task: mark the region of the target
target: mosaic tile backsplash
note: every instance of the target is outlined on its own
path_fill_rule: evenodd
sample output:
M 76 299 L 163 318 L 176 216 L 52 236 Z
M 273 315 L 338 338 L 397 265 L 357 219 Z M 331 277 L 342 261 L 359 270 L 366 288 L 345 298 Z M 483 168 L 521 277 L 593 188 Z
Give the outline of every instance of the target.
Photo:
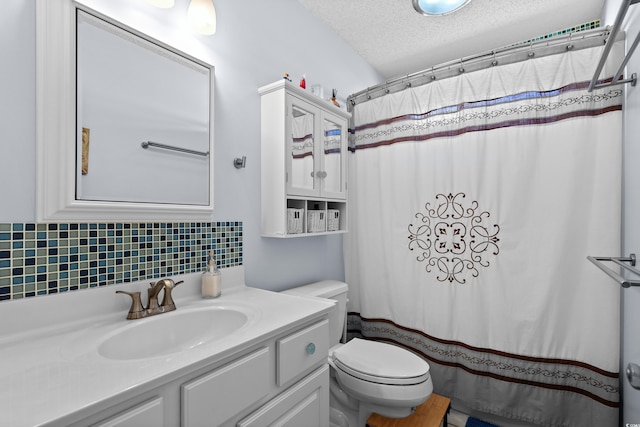
M 514 46 L 527 44 L 552 38 L 557 36 L 561 36 L 569 34 L 593 29 L 600 28 L 602 22 L 598 19 L 593 21 L 560 30 L 550 33 L 531 39 L 514 44 Z
M 76 223 L 56 224 L 34 223 L 0 223 L 0 301 L 71 291 L 81 289 L 201 271 L 205 270 L 209 250 L 213 250 L 218 268 L 242 265 L 243 260 L 242 239 L 242 222 L 194 222 L 177 223 L 153 222 L 149 223 Z

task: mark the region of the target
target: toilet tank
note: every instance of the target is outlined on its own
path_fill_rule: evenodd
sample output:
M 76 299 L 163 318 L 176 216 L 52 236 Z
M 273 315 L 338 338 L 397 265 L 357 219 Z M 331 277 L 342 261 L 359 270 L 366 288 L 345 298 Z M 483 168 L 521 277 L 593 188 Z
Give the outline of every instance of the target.
M 326 280 L 289 289 L 281 292 L 290 295 L 309 297 L 318 297 L 337 301 L 336 308 L 338 309 L 332 311 L 329 315 L 330 331 L 330 345 L 332 346 L 339 343 L 342 337 L 346 324 L 346 313 L 348 286 L 346 283 L 333 280 Z

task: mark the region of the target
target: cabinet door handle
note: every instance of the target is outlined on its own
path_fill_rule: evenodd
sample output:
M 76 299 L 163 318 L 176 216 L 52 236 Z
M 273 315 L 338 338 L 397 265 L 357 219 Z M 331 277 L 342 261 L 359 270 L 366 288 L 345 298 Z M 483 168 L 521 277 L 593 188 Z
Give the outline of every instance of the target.
M 306 352 L 307 354 L 312 355 L 315 353 L 316 347 L 314 343 L 309 343 L 306 347 Z

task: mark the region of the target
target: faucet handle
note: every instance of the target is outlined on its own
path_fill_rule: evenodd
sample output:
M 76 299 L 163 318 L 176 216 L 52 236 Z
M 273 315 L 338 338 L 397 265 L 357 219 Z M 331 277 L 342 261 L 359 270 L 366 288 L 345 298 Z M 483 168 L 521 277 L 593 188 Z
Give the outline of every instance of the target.
M 164 311 L 171 311 L 176 309 L 175 304 L 172 297 L 172 290 L 184 281 L 180 281 L 175 283 L 170 279 L 162 279 L 165 283 L 164 293 L 163 298 L 161 305 L 164 309 Z
M 127 316 L 127 319 L 131 320 L 132 319 L 139 319 L 146 316 L 146 312 L 142 304 L 141 299 L 141 293 L 138 291 L 134 292 L 130 292 L 119 290 L 115 293 L 120 293 L 128 295 L 132 298 L 132 303 Z
M 151 282 L 150 286 L 147 290 L 148 294 L 148 299 L 147 310 L 148 314 L 157 314 L 162 312 L 161 308 L 158 305 L 158 295 L 163 288 L 164 288 L 164 284 L 160 281 L 158 282 Z

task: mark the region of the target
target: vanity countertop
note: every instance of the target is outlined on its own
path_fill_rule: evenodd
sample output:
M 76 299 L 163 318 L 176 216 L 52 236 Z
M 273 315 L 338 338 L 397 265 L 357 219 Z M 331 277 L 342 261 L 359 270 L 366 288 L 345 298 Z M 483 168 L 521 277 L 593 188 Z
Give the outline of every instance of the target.
M 102 292 L 105 298 L 117 299 L 119 310 L 109 313 L 100 312 L 94 316 L 85 316 L 86 307 L 79 310 L 81 316 L 74 319 L 72 315 L 61 313 L 57 322 L 34 322 L 34 328 L 7 334 L 6 322 L 20 323 L 20 319 L 6 317 L 21 311 L 27 325 L 35 317 L 43 317 L 42 300 L 30 308 L 28 301 L 18 301 L 22 306 L 7 304 L 12 307 L 4 313 L 0 308 L 0 324 L 5 323 L 0 329 L 0 351 L 2 363 L 0 370 L 0 426 L 26 427 L 64 424 L 64 420 L 78 418 L 78 413 L 89 412 L 99 403 L 142 386 L 150 388 L 161 385 L 174 375 L 180 375 L 223 359 L 287 328 L 292 324 L 301 323 L 330 311 L 334 305 L 329 301 L 298 297 L 262 290 L 241 285 L 224 289 L 221 297 L 214 299 L 202 299 L 193 291 L 198 277 L 181 286 L 190 288 L 182 298 L 178 288 L 173 292 L 178 310 L 158 316 L 169 316 L 180 311 L 215 306 L 223 308 L 239 308 L 248 314 L 249 320 L 242 328 L 223 338 L 175 353 L 137 360 L 113 360 L 102 357 L 97 350 L 98 343 L 114 331 L 133 322 L 147 321 L 152 319 L 125 320 L 128 305 L 126 296 L 112 294 L 117 289 L 128 290 L 125 284 Z M 34 297 L 34 302 L 50 297 Z M 69 293 L 85 292 L 89 296 L 94 290 Z

